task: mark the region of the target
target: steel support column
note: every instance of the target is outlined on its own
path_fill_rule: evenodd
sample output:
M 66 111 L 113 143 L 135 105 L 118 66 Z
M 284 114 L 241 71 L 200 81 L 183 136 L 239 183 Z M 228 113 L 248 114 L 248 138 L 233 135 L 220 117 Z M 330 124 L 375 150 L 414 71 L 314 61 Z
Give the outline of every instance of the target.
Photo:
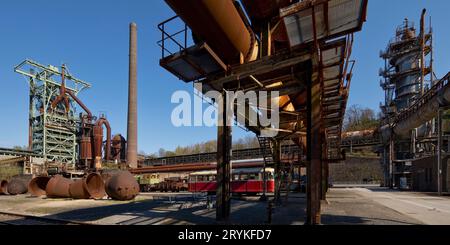
M 322 154 L 321 131 L 321 122 L 320 101 L 321 93 L 317 70 L 312 76 L 312 80 L 307 86 L 308 93 L 307 100 L 308 107 L 307 118 L 307 159 L 308 163 L 307 174 L 307 178 L 308 182 L 307 187 L 307 219 L 306 223 L 312 225 L 319 224 L 321 223 L 320 204 L 320 189 L 322 173 Z
M 437 151 L 437 187 L 438 195 L 441 196 L 442 194 L 442 146 L 443 145 L 442 138 L 443 134 L 442 125 L 442 113 L 443 115 L 442 109 L 439 109 L 438 112 L 437 124 L 438 126 L 437 132 L 438 136 Z
M 227 221 L 230 215 L 230 205 L 231 207 L 230 196 L 231 160 L 232 148 L 232 128 L 227 122 L 229 121 L 227 117 L 227 108 L 228 104 L 226 91 L 222 95 L 222 103 L 219 102 L 219 117 L 218 128 L 217 151 L 217 180 L 216 203 L 216 221 Z
M 394 161 L 393 163 L 394 157 L 394 141 L 392 138 L 389 143 L 389 188 L 392 189 L 393 189 L 394 185 Z
M 275 185 L 276 183 L 275 190 L 275 194 L 274 201 L 277 205 L 280 204 L 281 200 L 281 187 L 283 183 L 282 182 L 283 179 L 281 165 L 281 141 L 277 140 L 273 140 L 273 159 L 275 163 Z

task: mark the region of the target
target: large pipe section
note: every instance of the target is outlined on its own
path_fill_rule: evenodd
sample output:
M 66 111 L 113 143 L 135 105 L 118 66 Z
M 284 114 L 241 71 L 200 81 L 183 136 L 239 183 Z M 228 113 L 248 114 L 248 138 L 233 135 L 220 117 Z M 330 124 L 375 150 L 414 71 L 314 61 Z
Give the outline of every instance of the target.
M 128 109 L 127 132 L 127 161 L 130 167 L 137 168 L 137 27 L 135 23 L 130 23 L 130 35 L 129 58 L 129 80 Z
M 388 125 L 382 126 L 381 130 L 383 141 L 389 140 L 393 133 L 400 136 L 407 136 L 410 134 L 410 130 L 417 128 L 427 122 L 433 119 L 436 115 L 440 107 L 445 107 L 450 105 L 450 84 L 444 82 L 450 78 L 450 72 L 442 80 L 445 86 L 440 89 L 428 102 L 419 107 L 415 113 L 411 113 L 408 118 L 401 121 L 394 125 L 392 129 Z
M 31 195 L 36 197 L 45 196 L 46 194 L 46 189 L 47 185 L 51 178 L 47 176 L 40 176 L 31 180 L 31 181 L 28 186 L 28 191 Z
M 28 192 L 28 186 L 31 180 L 32 176 L 30 175 L 22 175 L 20 176 L 16 176 L 11 179 L 7 186 L 7 192 L 11 195 L 17 195 L 24 194 Z
M 106 191 L 109 197 L 115 200 L 125 201 L 134 199 L 138 195 L 140 190 L 139 185 L 134 177 L 130 172 L 126 171 L 118 171 L 111 176 L 106 182 Z
M 177 13 L 186 24 L 190 27 L 196 38 L 206 42 L 219 56 L 224 62 L 230 65 L 237 64 L 242 61 L 246 62 L 255 60 L 258 55 L 258 44 L 256 40 L 255 35 L 244 19 L 246 17 L 241 15 L 237 9 L 233 0 L 199 0 L 193 1 L 165 0 L 168 5 Z
M 0 183 L 0 195 L 4 195 L 8 194 L 7 190 L 8 182 L 9 181 L 3 180 Z
M 69 191 L 71 198 L 78 199 L 102 199 L 106 195 L 105 190 L 105 186 L 102 177 L 96 173 L 92 173 L 87 176 L 72 183 L 69 187 Z
M 69 189 L 70 186 L 74 181 L 70 179 L 64 177 L 60 175 L 56 175 L 49 180 L 46 187 L 46 193 L 47 197 L 52 198 L 69 198 L 71 197 Z

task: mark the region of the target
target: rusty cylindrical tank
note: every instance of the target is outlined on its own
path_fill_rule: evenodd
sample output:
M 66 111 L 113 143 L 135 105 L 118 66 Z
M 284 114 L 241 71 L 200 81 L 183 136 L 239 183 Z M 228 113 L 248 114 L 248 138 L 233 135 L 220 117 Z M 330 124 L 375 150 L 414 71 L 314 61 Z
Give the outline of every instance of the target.
M 32 178 L 32 175 L 20 175 L 12 178 L 8 183 L 7 190 L 10 195 L 15 195 L 24 194 L 28 192 L 28 186 Z
M 48 198 L 70 198 L 70 193 L 69 188 L 71 183 L 72 185 L 73 181 L 73 180 L 64 177 L 60 175 L 56 175 L 50 179 L 46 187 L 46 194 Z
M 36 197 L 45 196 L 46 194 L 46 188 L 48 183 L 50 179 L 50 177 L 46 176 L 38 176 L 40 177 L 33 178 L 29 184 L 28 187 L 28 191 L 31 195 Z
M 72 198 L 77 199 L 101 199 L 106 195 L 105 190 L 105 185 L 101 176 L 97 173 L 91 173 L 89 175 L 70 184 L 69 191 Z
M 165 0 L 167 4 L 171 7 L 192 30 L 195 35 L 206 42 L 220 57 L 226 63 L 231 65 L 239 63 L 241 55 L 246 62 L 251 61 L 256 59 L 258 54 L 258 45 L 254 33 L 241 16 L 235 5 L 233 0 L 212 0 L 190 1 Z
M 137 155 L 137 26 L 134 22 L 130 24 L 129 63 L 129 77 L 128 100 L 128 107 L 127 130 L 127 162 L 131 168 L 138 168 Z
M 7 189 L 8 181 L 4 180 L 3 179 L 0 183 L 0 195 L 4 195 L 8 194 Z
M 130 172 L 126 171 L 118 171 L 111 176 L 107 181 L 106 186 L 106 191 L 109 197 L 115 200 L 120 200 L 125 201 L 134 199 L 139 193 L 139 185 L 134 177 Z
M 80 159 L 86 162 L 90 162 L 92 159 L 92 151 L 91 138 L 83 135 L 80 141 Z

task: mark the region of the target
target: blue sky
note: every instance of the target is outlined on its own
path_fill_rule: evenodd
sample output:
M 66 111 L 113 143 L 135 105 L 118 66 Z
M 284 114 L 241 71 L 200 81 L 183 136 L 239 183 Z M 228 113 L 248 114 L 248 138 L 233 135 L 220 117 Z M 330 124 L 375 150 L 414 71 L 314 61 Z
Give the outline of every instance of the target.
M 216 138 L 216 128 L 174 128 L 170 121 L 172 109 L 176 106 L 170 102 L 172 93 L 178 90 L 192 91 L 192 85 L 181 82 L 159 66 L 160 50 L 156 43 L 161 38 L 156 24 L 174 15 L 163 1 L 89 0 L 66 1 L 50 0 L 23 0 L 21 1 L 0 1 L 0 147 L 8 147 L 27 144 L 28 94 L 28 87 L 24 78 L 13 72 L 13 67 L 26 58 L 30 58 L 44 64 L 60 65 L 66 63 L 74 75 L 93 84 L 92 88 L 83 92 L 80 97 L 95 114 L 106 112 L 114 133 L 126 134 L 128 62 L 128 24 L 132 21 L 137 22 L 139 35 L 138 72 L 139 95 L 138 100 L 139 149 L 149 153 L 158 151 L 159 148 L 172 149 L 179 145 L 187 145 Z M 354 73 L 349 104 L 357 104 L 378 110 L 379 102 L 383 100 L 383 93 L 379 86 L 378 70 L 384 64 L 379 57 L 379 51 L 385 48 L 388 41 L 394 34 L 394 29 L 407 17 L 418 24 L 422 8 L 428 8 L 428 14 L 432 16 L 435 33 L 435 72 L 439 78 L 447 73 L 450 67 L 450 48 L 449 43 L 448 12 L 450 8 L 450 0 L 369 0 L 368 20 L 365 24 L 362 32 L 356 34 L 353 57 L 357 62 Z M 247 135 L 243 130 L 236 128 L 233 135 L 236 138 Z

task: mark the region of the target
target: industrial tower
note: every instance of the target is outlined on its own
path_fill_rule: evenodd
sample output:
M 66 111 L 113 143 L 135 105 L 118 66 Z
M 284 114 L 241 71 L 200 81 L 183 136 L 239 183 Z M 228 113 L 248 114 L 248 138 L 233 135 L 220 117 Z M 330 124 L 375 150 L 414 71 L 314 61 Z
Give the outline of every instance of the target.
M 77 133 L 81 123 L 80 116 L 76 114 L 75 101 L 73 97 L 63 96 L 66 92 L 76 95 L 86 88 L 91 88 L 90 84 L 74 77 L 68 71 L 64 64 L 61 69 L 53 66 L 46 66 L 30 60 L 26 60 L 13 69 L 18 73 L 23 75 L 28 79 L 30 88 L 29 103 L 29 148 L 43 157 L 45 162 L 49 162 L 75 164 L 77 160 Z M 61 103 L 53 103 L 56 101 L 61 101 Z
M 432 28 L 425 30 L 425 10 L 423 10 L 421 18 L 420 29 L 419 33 L 417 33 L 414 22 L 407 19 L 397 28 L 395 36 L 388 44 L 386 50 L 380 52 L 380 56 L 385 62 L 385 67 L 380 70 L 379 75 L 383 78 L 379 84 L 385 92 L 385 99 L 384 104 L 381 104 L 382 120 L 382 125 L 393 125 L 395 117 L 410 107 L 430 89 L 434 84 L 432 68 L 433 58 L 432 35 Z M 434 120 L 411 131 L 410 135 L 402 136 L 391 136 L 390 143 L 383 146 L 383 150 L 382 163 L 384 167 L 385 177 L 385 184 L 388 186 L 403 186 L 403 188 L 411 188 L 411 163 L 407 160 L 416 158 L 417 140 L 435 133 Z

